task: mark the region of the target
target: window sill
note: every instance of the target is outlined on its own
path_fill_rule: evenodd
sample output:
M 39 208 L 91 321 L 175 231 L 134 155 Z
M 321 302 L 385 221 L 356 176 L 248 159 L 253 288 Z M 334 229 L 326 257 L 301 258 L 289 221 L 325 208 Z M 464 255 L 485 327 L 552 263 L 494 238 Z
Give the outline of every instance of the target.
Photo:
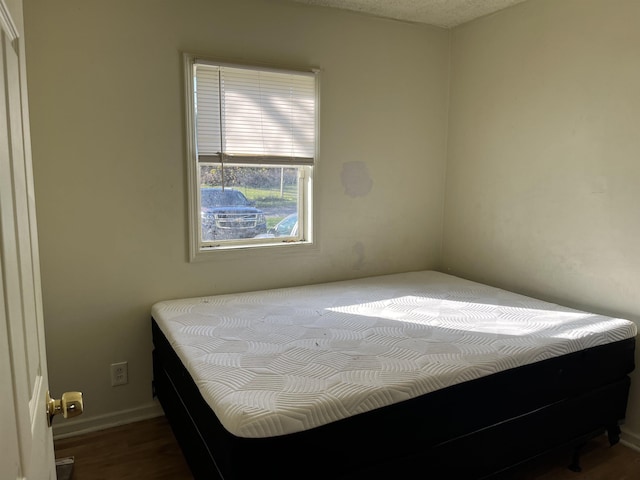
M 316 248 L 314 242 L 310 241 L 279 241 L 275 242 L 268 242 L 256 244 L 222 244 L 198 248 L 190 253 L 190 263 L 211 261 L 218 258 L 222 255 L 227 256 L 236 253 L 242 257 L 246 257 L 248 253 L 259 255 L 263 253 L 270 255 L 276 254 L 289 256 L 297 252 L 308 252 Z

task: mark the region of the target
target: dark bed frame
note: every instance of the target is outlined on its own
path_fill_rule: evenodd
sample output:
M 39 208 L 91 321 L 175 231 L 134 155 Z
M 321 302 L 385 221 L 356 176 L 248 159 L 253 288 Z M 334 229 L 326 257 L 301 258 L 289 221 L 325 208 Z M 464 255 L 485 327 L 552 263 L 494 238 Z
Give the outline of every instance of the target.
M 635 338 L 628 339 L 524 366 L 436 391 L 426 395 L 299 433 L 267 438 L 239 438 L 226 431 L 200 394 L 196 385 L 154 320 L 152 318 L 154 393 L 158 397 L 195 479 L 241 480 L 374 479 L 445 478 L 468 479 L 500 478 L 522 463 L 561 448 L 576 447 L 571 469 L 579 469 L 578 448 L 590 439 L 607 432 L 612 445 L 619 441 L 620 425 L 625 417 L 630 380 L 628 375 L 634 368 Z

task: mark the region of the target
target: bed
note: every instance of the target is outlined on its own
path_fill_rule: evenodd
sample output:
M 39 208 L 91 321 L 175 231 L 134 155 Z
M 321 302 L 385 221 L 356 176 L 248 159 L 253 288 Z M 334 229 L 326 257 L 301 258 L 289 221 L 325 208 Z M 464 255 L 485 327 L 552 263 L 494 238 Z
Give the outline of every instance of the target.
M 164 301 L 152 307 L 154 395 L 157 395 L 195 478 L 233 480 L 262 479 L 499 478 L 523 462 L 559 448 L 578 447 L 593 437 L 607 433 L 612 444 L 617 443 L 625 415 L 637 333 L 635 323 L 567 308 L 435 271 L 420 271 L 290 288 Z

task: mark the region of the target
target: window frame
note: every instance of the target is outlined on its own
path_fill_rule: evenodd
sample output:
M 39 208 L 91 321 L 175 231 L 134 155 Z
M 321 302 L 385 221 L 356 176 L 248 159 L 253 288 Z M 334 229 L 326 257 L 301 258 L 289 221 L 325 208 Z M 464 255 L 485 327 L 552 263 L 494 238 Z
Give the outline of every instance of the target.
M 189 260 L 196 261 L 211 259 L 216 252 L 271 248 L 285 249 L 314 244 L 313 199 L 314 195 L 313 182 L 314 172 L 317 168 L 319 153 L 319 136 L 320 110 L 319 106 L 320 70 L 316 68 L 304 68 L 278 67 L 271 65 L 247 64 L 217 60 L 183 52 L 185 83 L 185 120 L 187 160 L 188 192 Z M 259 238 L 210 242 L 202 241 L 200 198 L 200 166 L 210 162 L 200 162 L 198 158 L 196 122 L 195 117 L 195 91 L 194 86 L 195 74 L 194 66 L 198 63 L 209 64 L 225 67 L 270 71 L 285 73 L 312 73 L 315 77 L 315 151 L 313 165 L 307 165 L 294 163 L 282 165 L 286 168 L 295 168 L 299 171 L 298 203 L 298 213 L 300 217 L 297 237 L 273 238 Z M 243 166 L 260 166 L 260 164 L 244 163 Z M 280 164 L 266 163 L 265 166 L 281 166 Z M 234 165 L 233 159 L 223 165 Z

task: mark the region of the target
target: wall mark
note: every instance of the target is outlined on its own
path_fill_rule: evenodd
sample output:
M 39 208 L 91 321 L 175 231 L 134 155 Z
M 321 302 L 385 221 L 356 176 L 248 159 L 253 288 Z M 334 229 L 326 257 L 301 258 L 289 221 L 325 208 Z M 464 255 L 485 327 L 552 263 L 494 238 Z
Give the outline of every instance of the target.
M 341 180 L 345 190 L 345 194 L 351 197 L 357 197 L 366 196 L 371 191 L 373 184 L 366 163 L 361 161 L 354 161 L 352 162 L 344 162 L 341 174 Z
M 352 248 L 352 253 L 356 256 L 356 260 L 353 264 L 353 270 L 360 270 L 364 267 L 365 259 L 365 248 L 363 242 L 356 242 Z

